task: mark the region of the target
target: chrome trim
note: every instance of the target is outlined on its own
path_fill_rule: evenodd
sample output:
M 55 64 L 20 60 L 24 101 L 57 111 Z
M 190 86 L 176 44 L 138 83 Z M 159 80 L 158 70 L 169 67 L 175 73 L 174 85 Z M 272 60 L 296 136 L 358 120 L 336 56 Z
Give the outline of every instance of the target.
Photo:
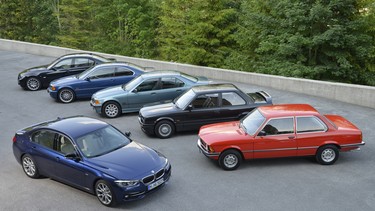
M 292 150 L 296 150 L 299 148 L 280 148 L 278 149 L 274 149 L 260 150 L 255 150 L 252 152 L 261 152 L 276 151 L 281 151 Z
M 316 149 L 320 147 L 318 146 L 313 146 L 309 147 L 300 147 L 296 148 L 299 150 L 302 149 L 300 150 L 311 149 Z
M 352 147 L 365 145 L 365 142 L 363 141 L 360 143 L 352 144 L 348 144 L 340 145 L 340 147 Z
M 205 149 L 203 147 L 200 142 L 200 139 L 198 139 L 197 145 L 201 152 L 205 155 L 209 157 L 214 156 L 219 156 L 220 153 L 211 153 L 209 152 Z

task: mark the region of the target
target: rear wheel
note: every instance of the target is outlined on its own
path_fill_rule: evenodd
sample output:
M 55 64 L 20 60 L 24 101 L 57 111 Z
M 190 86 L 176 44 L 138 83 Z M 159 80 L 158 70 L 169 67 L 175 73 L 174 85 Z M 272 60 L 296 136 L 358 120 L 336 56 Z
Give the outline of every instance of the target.
M 26 175 L 31 178 L 38 178 L 39 176 L 38 170 L 36 165 L 34 161 L 30 155 L 24 155 L 22 158 L 22 167 Z
M 225 151 L 219 156 L 219 165 L 225 170 L 233 170 L 237 169 L 240 165 L 242 160 L 242 156 L 241 155 L 237 150 L 230 149 Z
M 59 101 L 63 102 L 64 103 L 70 103 L 74 101 L 75 97 L 75 95 L 74 91 L 68 88 L 64 88 L 59 91 L 58 96 Z
M 26 86 L 28 90 L 35 91 L 41 88 L 41 84 L 40 80 L 34 77 L 32 77 L 26 80 Z
M 167 120 L 163 120 L 159 122 L 158 122 L 155 127 L 155 133 L 159 138 L 164 139 L 171 137 L 174 134 L 175 130 L 174 124 L 171 121 Z
M 116 203 L 116 201 L 114 193 L 112 190 L 111 186 L 105 181 L 104 180 L 100 180 L 96 182 L 95 187 L 95 194 L 100 202 L 104 205 L 110 207 L 115 205 Z
M 105 117 L 110 118 L 114 118 L 119 116 L 122 112 L 121 113 L 121 108 L 119 104 L 115 102 L 108 102 L 104 104 L 102 112 Z
M 326 145 L 319 148 L 316 154 L 316 158 L 317 162 L 323 165 L 330 165 L 334 164 L 337 160 L 339 156 L 339 151 L 337 147 L 333 145 Z

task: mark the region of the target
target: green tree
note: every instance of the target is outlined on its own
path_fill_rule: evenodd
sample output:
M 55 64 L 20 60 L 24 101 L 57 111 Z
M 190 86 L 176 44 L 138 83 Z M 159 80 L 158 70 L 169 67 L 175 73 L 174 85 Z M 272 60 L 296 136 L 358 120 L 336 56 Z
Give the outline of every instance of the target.
M 239 3 L 235 1 L 221 0 L 213 0 L 209 1 L 197 0 L 188 1 L 182 0 L 163 0 L 160 7 L 162 12 L 160 19 L 160 26 L 158 30 L 158 39 L 161 59 L 182 62 L 199 65 L 219 67 L 223 65 L 225 60 L 235 43 L 233 35 L 237 28 L 237 10 Z
M 268 0 L 262 1 L 250 0 L 242 2 L 241 26 L 236 38 L 241 48 L 241 52 L 233 56 L 234 68 L 240 68 L 244 70 L 290 76 L 328 80 L 363 83 L 361 76 L 366 69 L 366 63 L 370 58 L 371 48 L 374 44 L 371 36 L 366 31 L 366 24 L 360 13 L 361 6 L 354 0 L 312 0 L 308 1 L 286 0 Z

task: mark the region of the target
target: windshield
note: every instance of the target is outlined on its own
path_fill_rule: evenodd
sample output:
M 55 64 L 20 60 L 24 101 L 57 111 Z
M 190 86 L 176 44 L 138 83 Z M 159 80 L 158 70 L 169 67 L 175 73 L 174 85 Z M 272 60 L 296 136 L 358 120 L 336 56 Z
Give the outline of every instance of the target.
M 78 73 L 78 77 L 76 78 L 80 79 L 84 79 L 89 75 L 91 71 L 95 66 L 92 67 L 86 70 L 79 74 Z
M 77 140 L 77 144 L 84 156 L 89 158 L 98 156 L 103 155 L 116 150 L 125 146 L 130 143 L 129 139 L 115 128 L 109 125 L 109 126 L 96 130 L 78 138 Z
M 257 109 L 255 110 L 254 110 L 245 117 L 240 121 L 240 127 L 247 133 L 251 135 L 254 135 L 255 133 L 265 120 L 265 118 Z
M 141 75 L 133 79 L 129 82 L 123 85 L 123 89 L 125 90 L 129 90 L 128 91 L 136 86 L 140 83 L 141 83 L 141 82 L 143 78 L 142 79 Z
M 191 89 L 190 89 L 179 97 L 174 100 L 175 105 L 179 108 L 182 109 L 186 107 L 191 101 L 194 97 L 195 95 L 194 91 Z

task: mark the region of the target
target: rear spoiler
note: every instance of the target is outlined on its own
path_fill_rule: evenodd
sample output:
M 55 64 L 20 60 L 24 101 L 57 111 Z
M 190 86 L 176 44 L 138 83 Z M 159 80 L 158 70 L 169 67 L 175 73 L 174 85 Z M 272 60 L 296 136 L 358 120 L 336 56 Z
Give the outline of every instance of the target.
M 259 95 L 260 95 L 264 98 L 266 102 L 272 104 L 272 98 L 270 94 L 269 94 L 265 91 L 257 91 L 259 92 L 255 92 Z

